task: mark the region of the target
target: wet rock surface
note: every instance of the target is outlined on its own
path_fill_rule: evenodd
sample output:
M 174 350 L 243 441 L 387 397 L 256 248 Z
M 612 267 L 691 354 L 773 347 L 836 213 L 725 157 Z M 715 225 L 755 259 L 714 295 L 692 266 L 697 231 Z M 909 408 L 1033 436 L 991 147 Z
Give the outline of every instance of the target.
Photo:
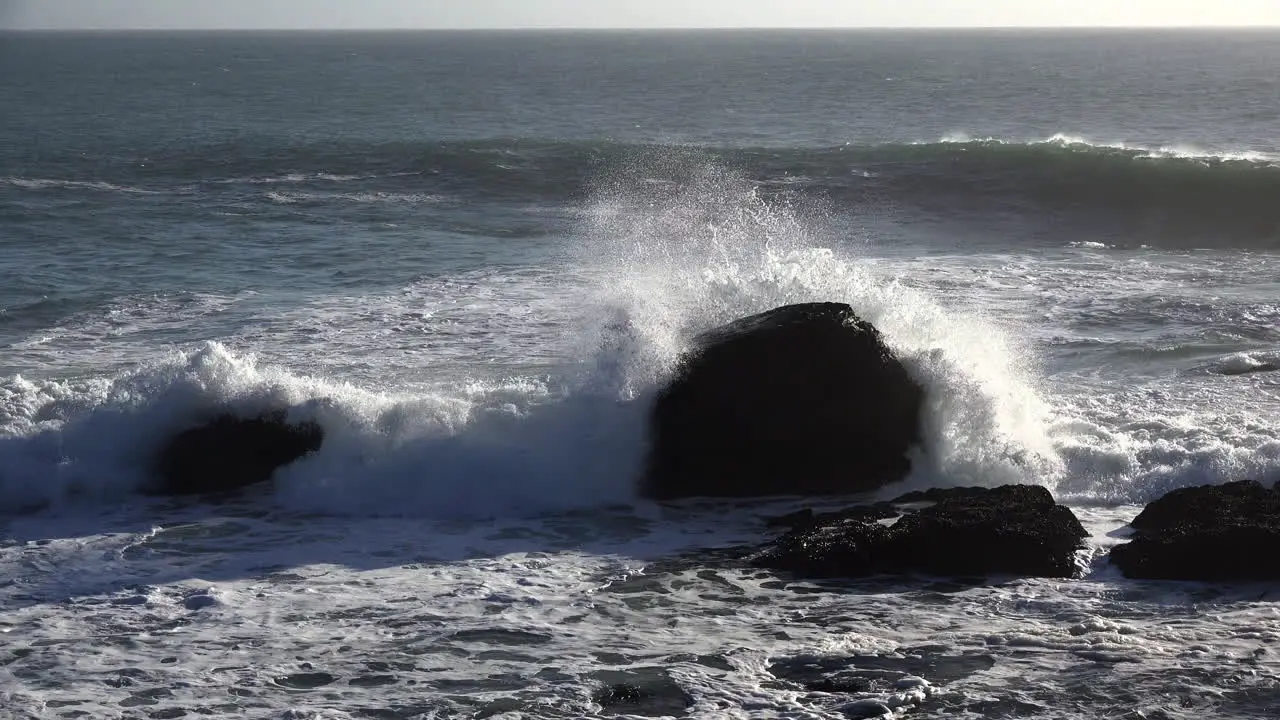
M 1111 560 L 1127 578 L 1220 581 L 1272 581 L 1280 579 L 1280 492 L 1252 480 L 1213 486 L 1205 486 L 1177 489 L 1149 504 L 1130 524 L 1135 533 L 1132 541 L 1111 549 Z
M 1057 504 L 1046 488 L 1030 485 L 1013 485 L 994 488 L 939 489 L 905 495 L 890 502 L 821 514 L 798 513 L 774 520 L 793 529 L 749 557 L 750 564 L 812 578 L 850 578 L 886 574 L 919 574 L 962 577 L 996 575 L 1071 577 L 1078 573 L 1076 554 L 1087 534 L 1070 509 Z M 914 509 L 908 506 L 919 503 L 925 506 Z

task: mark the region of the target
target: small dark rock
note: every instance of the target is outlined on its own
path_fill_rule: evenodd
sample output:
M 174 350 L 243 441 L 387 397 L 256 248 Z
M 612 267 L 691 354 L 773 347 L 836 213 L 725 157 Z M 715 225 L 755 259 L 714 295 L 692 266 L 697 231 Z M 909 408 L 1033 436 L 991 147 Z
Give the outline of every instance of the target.
M 684 355 L 672 381 L 657 397 L 650 419 L 650 449 L 642 488 L 643 494 L 654 499 L 839 494 L 869 491 L 902 479 L 910 470 L 909 450 L 919 442 L 923 393 L 872 325 L 858 318 L 847 303 L 811 303 L 782 307 L 734 322 L 697 337 L 694 349 Z
M 629 684 L 616 684 L 601 691 L 595 699 L 603 706 L 611 706 L 623 704 L 636 704 L 649 694 L 637 686 Z
M 145 690 L 134 693 L 120 702 L 120 706 L 128 708 L 154 705 L 158 704 L 159 700 L 172 697 L 172 692 L 166 688 L 152 688 L 154 689 Z
M 791 572 L 802 577 L 825 578 L 914 573 L 947 576 L 982 576 L 1002 573 L 1023 576 L 1072 577 L 1078 572 L 1075 555 L 1087 533 L 1068 507 L 1057 505 L 1047 488 L 1030 485 L 1012 485 L 995 488 L 959 488 L 930 491 L 927 498 L 935 504 L 909 512 L 892 524 L 837 514 L 828 521 L 819 521 L 783 535 L 750 558 L 752 565 Z M 909 502 L 922 501 L 918 496 L 906 496 Z
M 290 425 L 283 410 L 251 418 L 241 418 L 228 414 L 221 415 L 203 425 L 183 431 L 167 442 L 157 456 L 154 467 L 154 482 L 145 490 L 153 494 L 174 495 L 225 492 L 268 481 L 276 469 L 320 448 L 324 433 L 318 424 L 311 422 Z
M 514 697 L 504 697 L 490 701 L 478 709 L 473 716 L 477 720 L 482 720 L 499 715 L 514 714 L 518 716 L 525 716 L 524 711 L 529 708 L 526 703 Z
M 1132 541 L 1111 549 L 1111 560 L 1127 578 L 1215 581 L 1280 581 L 1280 490 L 1267 488 L 1253 480 L 1216 485 L 1177 489 L 1149 504 L 1130 524 L 1136 532 Z
M 299 673 L 274 678 L 273 682 L 277 685 L 291 689 L 302 690 L 309 690 L 319 688 L 334 682 L 338 679 L 329 673 L 321 672 Z

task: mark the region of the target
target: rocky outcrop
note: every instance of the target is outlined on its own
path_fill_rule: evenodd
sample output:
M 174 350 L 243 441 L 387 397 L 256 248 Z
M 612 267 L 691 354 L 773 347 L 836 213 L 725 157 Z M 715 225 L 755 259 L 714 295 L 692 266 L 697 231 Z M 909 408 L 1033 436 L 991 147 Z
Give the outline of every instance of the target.
M 145 489 L 151 494 L 174 495 L 232 491 L 269 480 L 276 469 L 320 448 L 323 438 L 321 427 L 313 422 L 290 424 L 281 410 L 247 419 L 224 413 L 205 424 L 179 433 L 163 446 L 155 461 L 153 482 Z
M 906 495 L 888 503 L 856 507 L 843 512 L 820 515 L 793 515 L 781 520 L 794 528 L 749 558 L 754 566 L 786 571 L 807 578 L 851 578 L 885 574 L 919 574 L 956 577 L 999 575 L 1071 577 L 1078 573 L 1076 554 L 1087 534 L 1071 510 L 1056 503 L 1046 488 L 1030 485 L 1012 485 L 1000 487 L 940 489 Z M 913 509 L 903 504 L 929 504 Z
M 1280 581 L 1280 490 L 1267 488 L 1253 480 L 1214 486 L 1204 486 L 1178 489 L 1149 504 L 1130 524 L 1134 531 L 1133 541 L 1113 548 L 1110 559 L 1128 578 L 1216 581 Z
M 650 446 L 642 492 L 655 500 L 698 496 L 719 497 L 837 494 L 869 491 L 903 478 L 911 468 L 907 453 L 920 439 L 920 418 L 923 393 L 872 325 L 859 319 L 846 303 L 812 303 L 782 307 L 732 323 L 696 338 L 694 348 L 683 357 L 671 383 L 657 396 L 650 420 Z

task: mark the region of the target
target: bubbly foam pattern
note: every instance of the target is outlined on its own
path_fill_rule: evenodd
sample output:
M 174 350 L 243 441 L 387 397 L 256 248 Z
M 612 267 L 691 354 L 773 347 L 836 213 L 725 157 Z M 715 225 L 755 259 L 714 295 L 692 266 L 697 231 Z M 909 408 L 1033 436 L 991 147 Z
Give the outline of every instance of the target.
M 619 676 L 651 680 L 659 672 L 690 697 L 692 716 L 836 719 L 881 706 L 923 718 L 992 715 L 1083 718 L 1133 711 L 1149 714 L 1181 709 L 1245 718 L 1265 718 L 1277 668 L 1266 647 L 1280 640 L 1271 589 L 1126 582 L 1101 564 L 1082 581 L 1017 580 L 984 586 L 922 580 L 849 586 L 782 582 L 767 573 L 717 569 L 705 559 L 684 566 L 669 559 L 681 552 L 745 541 L 760 534 L 754 512 L 722 506 L 651 511 L 625 508 L 492 524 L 381 518 L 356 519 L 264 514 L 253 505 L 211 508 L 144 503 L 108 517 L 92 512 L 20 518 L 0 552 L 5 616 L 1 621 L 0 674 L 7 711 L 38 716 L 60 706 L 108 717 L 128 709 L 260 717 L 358 717 L 378 713 L 555 717 L 599 716 L 596 692 Z M 828 665 L 846 677 L 848 690 L 813 691 L 789 682 L 776 664 Z M 1137 508 L 1083 514 L 1098 544 Z

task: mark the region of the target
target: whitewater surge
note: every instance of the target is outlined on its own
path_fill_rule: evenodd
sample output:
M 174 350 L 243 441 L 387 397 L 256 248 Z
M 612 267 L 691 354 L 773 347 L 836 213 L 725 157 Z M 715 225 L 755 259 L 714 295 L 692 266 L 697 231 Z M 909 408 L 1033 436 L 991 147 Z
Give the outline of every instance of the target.
M 989 325 L 945 311 L 926 297 L 826 248 L 812 246 L 819 218 L 763 199 L 747 179 L 697 157 L 662 159 L 668 176 L 632 182 L 655 168 L 634 162 L 587 203 L 574 258 L 591 284 L 588 301 L 564 315 L 577 318 L 577 357 L 563 358 L 559 379 L 515 377 L 446 388 L 429 394 L 363 390 L 345 382 L 297 376 L 216 343 L 149 363 L 115 378 L 7 383 L 1 472 L 5 505 L 11 509 L 81 497 L 115 497 L 142 484 L 151 456 L 167 434 L 227 407 L 241 416 L 285 406 L 293 419 L 318 421 L 327 433 L 322 451 L 281 472 L 276 497 L 290 507 L 306 511 L 481 516 L 628 501 L 643 451 L 646 395 L 660 385 L 692 334 L 728 320 L 789 302 L 845 300 L 882 329 L 930 390 L 928 441 L 917 462 L 919 483 L 993 483 L 1044 479 L 1054 457 L 1042 430 L 1044 406 L 1018 377 L 1014 354 Z
M 6 435 L 0 438 L 0 494 L 9 511 L 52 503 L 115 500 L 142 486 L 159 446 L 177 430 L 226 410 L 246 417 L 284 406 L 291 422 L 316 421 L 327 434 L 322 450 L 277 474 L 276 498 L 287 508 L 309 512 L 471 517 L 541 512 L 624 501 L 631 496 L 630 475 L 637 462 L 639 424 L 616 401 L 573 396 L 554 403 L 538 403 L 550 390 L 531 380 L 459 387 L 452 395 L 374 393 L 347 384 L 299 376 L 240 357 L 215 343 L 116 378 L 79 382 L 10 380 L 0 391 Z
M 263 334 L 255 321 L 238 323 L 229 338 L 158 356 L 143 343 L 132 351 L 143 365 L 113 376 L 4 382 L 0 405 L 0 506 L 12 511 L 50 503 L 120 500 L 144 483 L 150 458 L 167 436 L 227 408 L 244 416 L 283 406 L 297 420 L 316 420 L 327 432 L 322 451 L 279 472 L 273 497 L 285 507 L 308 512 L 473 517 L 545 512 L 634 501 L 634 480 L 643 456 L 648 396 L 661 385 L 693 334 L 733 319 L 788 303 L 841 300 L 879 327 L 927 391 L 924 442 L 914 459 L 909 487 L 1037 482 L 1080 502 L 1142 501 L 1176 486 L 1253 477 L 1270 482 L 1280 467 L 1280 446 L 1270 427 L 1198 410 L 1175 413 L 1121 396 L 1077 397 L 1049 390 L 1037 350 L 1014 318 L 951 302 L 917 277 L 921 267 L 901 267 L 876 256 L 873 242 L 851 240 L 827 204 L 792 194 L 767 194 L 747 176 L 697 150 L 638 153 L 596 178 L 563 257 L 565 272 L 526 277 L 483 274 L 464 281 L 425 279 L 396 295 L 318 300 L 270 322 L 287 330 Z M 432 353 L 404 351 L 443 332 L 460 342 L 450 363 L 471 363 L 466 343 L 504 355 L 507 372 L 478 377 L 445 373 L 431 383 Z M 129 311 L 142 328 L 157 327 L 146 312 L 169 313 L 169 303 L 150 303 Z M 323 377 L 288 369 L 298 352 L 318 359 Z M 521 372 L 521 357 L 545 356 L 546 373 Z M 217 302 L 190 318 L 233 310 L 243 299 Z M 36 350 L 57 353 L 57 337 L 45 335 Z M 61 339 L 87 337 L 90 327 L 60 330 Z M 374 384 L 358 378 L 387 377 L 401 369 L 400 381 Z M 330 363 L 336 358 L 385 357 L 359 363 Z M 458 291 L 486 300 L 459 306 Z M 426 363 L 418 373 L 404 374 L 403 362 Z M 537 314 L 517 310 L 537 297 Z M 526 290 L 518 282 L 538 282 L 542 290 Z

